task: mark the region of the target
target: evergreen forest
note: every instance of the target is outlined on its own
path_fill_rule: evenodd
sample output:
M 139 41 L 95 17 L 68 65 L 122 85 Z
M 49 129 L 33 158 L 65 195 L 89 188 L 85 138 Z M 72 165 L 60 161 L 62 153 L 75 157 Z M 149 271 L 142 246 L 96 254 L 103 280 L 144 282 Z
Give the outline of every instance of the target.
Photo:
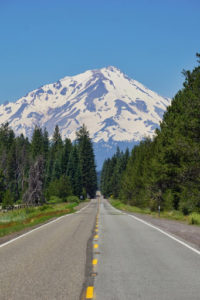
M 95 196 L 97 188 L 97 179 L 95 162 L 95 158 L 93 150 L 93 146 L 86 127 L 83 125 L 76 134 L 76 140 L 73 144 L 67 137 L 63 142 L 57 125 L 55 128 L 52 140 L 50 140 L 46 129 L 43 130 L 36 126 L 33 133 L 31 141 L 30 141 L 22 135 L 16 137 L 12 129 L 10 128 L 8 123 L 1 125 L 0 130 L 0 205 L 4 207 L 11 206 L 16 203 L 24 203 L 28 205 L 42 205 L 53 198 L 63 201 L 67 201 L 72 198 L 74 200 L 83 200 L 87 197 L 91 198 Z
M 198 66 L 191 71 L 183 71 L 185 78 L 182 89 L 178 91 L 164 115 L 163 120 L 160 124 L 160 128 L 156 130 L 153 139 L 146 138 L 134 147 L 129 157 L 128 152 L 124 154 L 118 150 L 112 158 L 105 161 L 103 166 L 101 180 L 101 190 L 103 195 L 119 199 L 126 204 L 143 208 L 150 208 L 153 212 L 160 206 L 162 210 L 180 210 L 186 215 L 192 212 L 200 212 L 200 54 L 197 55 Z

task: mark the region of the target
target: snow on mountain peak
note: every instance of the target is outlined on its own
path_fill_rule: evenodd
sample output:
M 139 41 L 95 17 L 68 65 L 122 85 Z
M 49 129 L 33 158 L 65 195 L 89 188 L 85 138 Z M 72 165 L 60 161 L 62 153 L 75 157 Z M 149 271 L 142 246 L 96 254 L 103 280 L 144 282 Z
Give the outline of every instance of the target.
M 8 103 L 0 106 L 0 123 L 8 122 L 17 134 L 22 133 L 30 138 L 35 125 L 46 127 L 51 137 L 56 124 L 59 126 L 63 138 L 68 137 L 73 140 L 75 139 L 75 132 L 83 123 L 87 126 L 91 137 L 95 143 L 105 143 L 114 145 L 121 142 L 136 142 L 140 140 L 145 136 L 152 136 L 156 127 L 158 127 L 166 108 L 170 103 L 170 99 L 162 97 L 147 88 L 135 80 L 131 79 L 114 66 L 109 66 L 104 68 L 93 70 L 89 70 L 83 73 L 73 76 L 67 76 L 51 84 L 48 84 L 30 92 L 25 96 L 19 99 L 14 103 Z

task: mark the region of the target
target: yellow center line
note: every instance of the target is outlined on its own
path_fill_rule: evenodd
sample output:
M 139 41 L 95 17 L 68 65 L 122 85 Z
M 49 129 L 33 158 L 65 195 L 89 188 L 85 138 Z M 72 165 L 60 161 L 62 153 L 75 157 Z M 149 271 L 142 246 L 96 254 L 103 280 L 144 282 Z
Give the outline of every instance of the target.
M 90 286 L 88 288 L 87 286 L 86 295 L 86 299 L 93 299 L 94 293 L 94 287 Z
M 92 263 L 93 265 L 97 265 L 98 261 L 98 259 L 93 259 Z
M 95 249 L 98 248 L 98 244 L 94 244 L 94 247 Z
M 96 235 L 95 234 L 94 239 L 98 239 L 98 237 L 100 236 Z

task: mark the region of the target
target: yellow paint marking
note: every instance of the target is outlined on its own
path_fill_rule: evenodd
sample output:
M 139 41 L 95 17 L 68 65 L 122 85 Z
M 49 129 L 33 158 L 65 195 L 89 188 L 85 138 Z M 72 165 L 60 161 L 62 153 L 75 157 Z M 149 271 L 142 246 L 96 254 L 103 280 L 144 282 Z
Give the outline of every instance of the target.
M 98 232 L 98 229 L 95 229 L 96 232 Z
M 94 248 L 97 249 L 98 248 L 98 244 L 94 244 Z
M 97 259 L 93 259 L 92 263 L 93 265 L 97 265 L 98 261 Z
M 88 287 L 87 288 L 86 295 L 86 299 L 93 299 L 94 293 L 94 287 L 90 286 Z
M 95 234 L 94 239 L 98 239 L 98 237 L 100 236 L 96 235 Z

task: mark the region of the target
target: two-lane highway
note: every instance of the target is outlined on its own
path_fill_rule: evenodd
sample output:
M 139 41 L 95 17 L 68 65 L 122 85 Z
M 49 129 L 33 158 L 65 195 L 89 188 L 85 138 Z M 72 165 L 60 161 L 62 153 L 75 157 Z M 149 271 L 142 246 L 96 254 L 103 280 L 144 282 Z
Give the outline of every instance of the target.
M 101 201 L 93 200 L 80 212 L 62 217 L 27 234 L 5 245 L 0 245 L 0 300 L 41 300 L 55 300 L 59 299 L 72 300 L 84 299 L 113 300 L 196 300 L 200 300 L 200 252 L 173 237 L 134 217 L 114 209 L 107 201 L 101 197 Z M 93 255 L 88 256 L 88 245 Z
M 97 211 L 97 200 L 92 200 L 89 205 L 77 213 L 64 216 L 53 222 L 51 222 L 4 246 L 0 246 L 0 299 L 3 300 L 44 300 L 63 299 L 76 300 L 80 299 L 82 288 L 85 278 L 85 271 L 87 243 L 92 234 L 95 222 L 95 218 Z

